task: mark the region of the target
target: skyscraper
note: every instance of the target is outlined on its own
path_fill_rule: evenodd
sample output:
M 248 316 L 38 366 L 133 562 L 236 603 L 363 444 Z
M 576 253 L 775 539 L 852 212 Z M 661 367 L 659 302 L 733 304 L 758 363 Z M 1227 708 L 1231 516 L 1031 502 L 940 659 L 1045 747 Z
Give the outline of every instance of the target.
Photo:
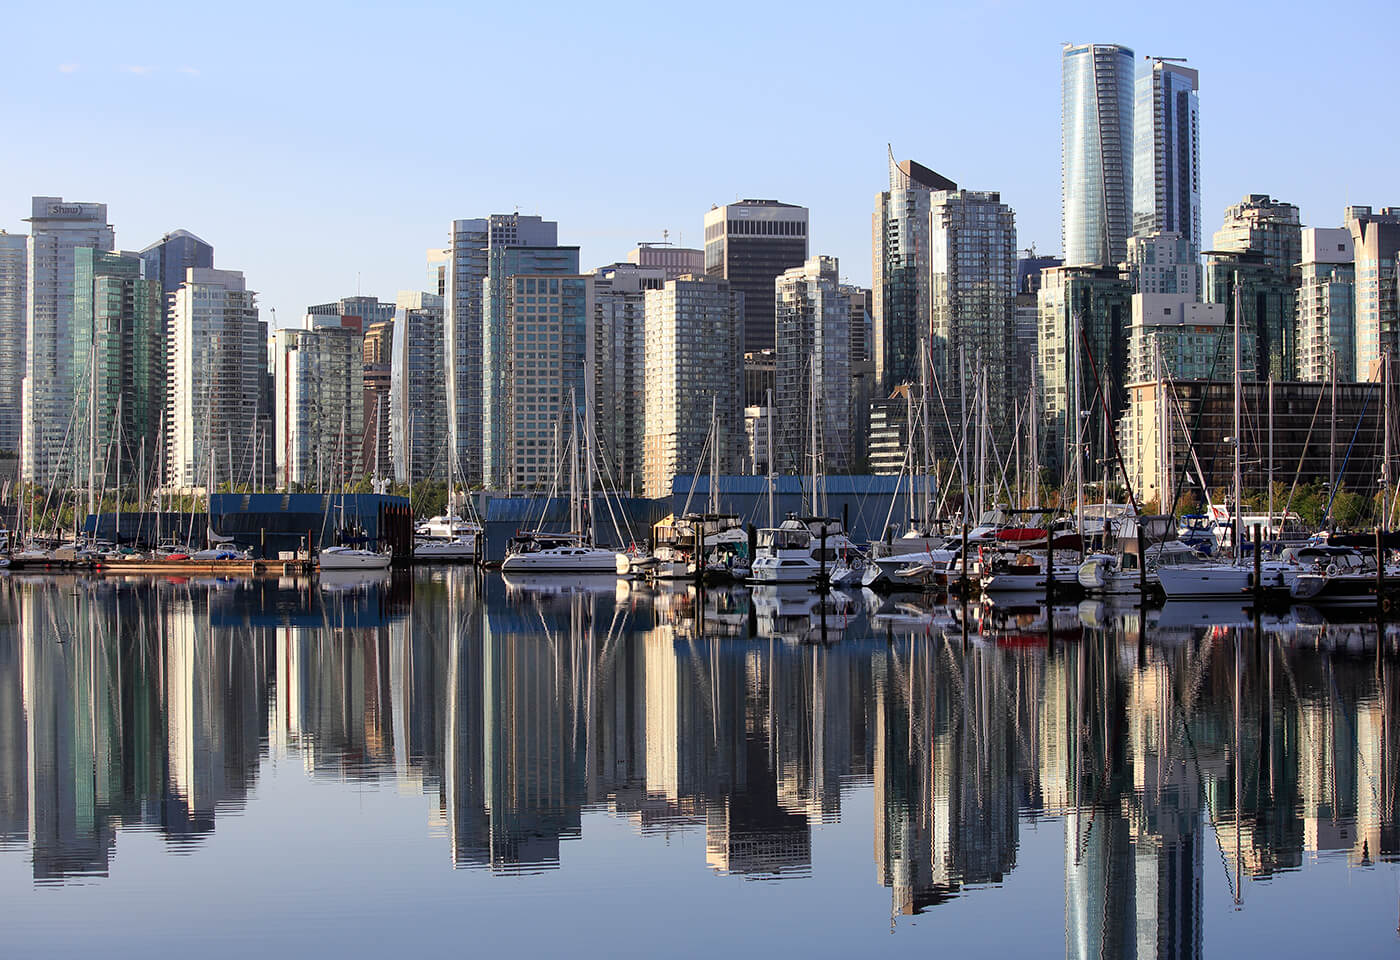
M 919 343 L 930 329 L 932 295 L 930 287 L 930 219 L 933 193 L 958 190 L 956 183 L 913 161 L 896 162 L 891 150 L 888 163 L 889 189 L 877 195 L 872 223 L 872 357 L 875 367 L 876 393 L 886 395 L 899 384 L 918 380 L 920 370 Z
M 307 313 L 302 328 L 279 328 L 274 335 L 274 373 L 276 397 L 276 464 L 279 485 L 289 489 L 294 484 L 307 491 L 341 487 L 359 473 L 363 411 L 363 338 L 358 317 Z
M 1133 232 L 1140 235 L 1167 232 L 1179 234 L 1189 246 L 1189 259 L 1194 262 L 1201 249 L 1202 229 L 1200 208 L 1198 71 L 1154 57 L 1151 69 L 1136 79 L 1135 127 L 1133 150 Z
M 596 269 L 593 280 L 595 321 L 594 414 L 600 449 L 615 474 L 618 491 L 633 491 L 641 486 L 645 424 L 645 290 L 664 287 L 668 268 L 660 265 L 644 266 L 622 263 Z
M 1134 73 L 1133 50 L 1113 44 L 1065 45 L 1062 54 L 1062 230 L 1065 261 L 1068 266 L 1094 265 L 1107 268 L 1124 261 L 1126 239 L 1132 227 Z
M 1371 379 L 1384 352 L 1388 352 L 1393 359 L 1400 358 L 1400 207 L 1386 207 L 1375 213 L 1370 206 L 1351 206 L 1346 209 L 1344 221 L 1352 236 L 1355 261 L 1356 295 L 1355 320 L 1356 331 L 1355 376 L 1360 379 Z
M 0 229 L 0 451 L 17 453 L 20 445 L 21 407 L 21 385 L 25 372 L 25 331 L 27 255 L 27 236 L 11 234 Z
M 104 252 L 114 248 L 114 230 L 107 222 L 106 204 L 67 202 L 57 197 L 33 197 L 29 223 L 33 226 L 27 249 L 26 365 L 22 397 L 21 478 L 40 483 L 51 483 L 60 471 L 65 437 L 73 403 L 72 344 L 71 329 L 75 251 L 82 246 Z
M 1332 374 L 1332 359 L 1335 354 L 1337 378 L 1344 381 L 1357 380 L 1355 307 L 1356 281 L 1351 230 L 1344 228 L 1303 228 L 1302 233 L 1301 276 L 1297 309 L 1297 367 L 1299 379 L 1317 381 L 1328 379 Z
M 644 497 L 669 497 L 674 476 L 696 470 L 710 430 L 712 408 L 718 417 L 719 470 L 737 473 L 743 460 L 746 439 L 743 416 L 744 294 L 717 277 L 691 277 L 667 281 L 663 289 L 646 291 Z
M 808 258 L 808 208 L 772 200 L 746 199 L 723 207 L 712 207 L 704 216 L 705 244 L 704 252 L 705 274 L 729 281 L 731 289 L 744 294 L 745 325 L 744 342 L 750 352 L 774 347 L 774 286 L 778 275 L 789 268 L 801 266 Z
M 159 280 L 144 277 L 142 257 L 135 253 L 102 252 L 80 247 L 75 252 L 72 327 L 75 412 L 72 448 L 76 481 L 83 484 L 89 477 L 89 450 L 96 454 L 92 469 L 98 490 L 119 476 L 130 485 L 141 487 L 139 473 L 155 463 L 165 388 L 165 313 Z
M 391 476 L 390 459 L 390 403 L 393 331 L 393 319 L 376 321 L 367 326 L 363 342 L 363 437 L 360 472 L 376 478 Z
M 1187 238 L 1175 232 L 1156 231 L 1128 238 L 1124 272 L 1135 294 L 1168 294 L 1199 300 L 1201 282 L 1199 261 Z
M 166 234 L 159 240 L 142 249 L 139 254 L 145 265 L 145 277 L 159 284 L 162 294 L 162 305 L 163 313 L 167 308 L 169 298 L 186 279 L 188 268 L 213 268 L 213 247 L 187 230 L 177 229 Z
M 580 335 L 577 325 L 581 321 L 570 312 L 566 318 L 559 308 L 578 306 L 572 301 L 566 304 L 560 297 L 573 296 L 576 290 L 542 290 L 533 282 L 517 301 L 513 280 L 514 276 L 578 275 L 578 247 L 540 246 L 492 244 L 484 292 L 481 352 L 483 399 L 482 446 L 484 483 L 491 489 L 508 489 L 514 481 L 512 405 L 518 400 L 528 405 L 535 431 L 547 428 L 552 437 L 555 424 L 569 415 L 567 388 L 562 406 L 557 393 L 561 378 L 572 378 L 573 372 L 564 372 L 558 352 L 574 345 L 571 339 Z M 514 331 L 516 307 L 529 308 L 530 331 Z M 580 393 L 577 399 L 580 411 L 586 409 L 587 397 Z M 527 394 L 538 389 L 541 395 L 530 401 Z M 527 352 L 524 344 L 532 342 L 536 349 Z M 534 360 L 544 361 L 545 368 L 536 367 Z M 523 364 L 517 379 L 517 361 Z
M 514 245 L 551 246 L 557 243 L 557 223 L 534 216 L 499 214 L 484 218 L 453 221 L 445 275 L 446 288 L 444 325 L 448 406 L 453 459 L 450 475 L 476 485 L 483 480 L 484 441 L 483 326 L 484 315 L 483 282 L 487 278 L 490 249 Z M 429 272 L 435 268 L 430 257 Z M 577 273 L 577 264 L 568 272 Z
M 259 424 L 267 415 L 259 409 L 267 365 L 267 325 L 259 319 L 255 292 L 248 290 L 241 271 L 191 267 L 174 296 L 167 352 L 166 448 L 167 484 L 186 488 L 206 485 L 212 473 L 215 486 L 226 484 L 265 484 L 265 450 L 271 440 Z
M 1259 379 L 1292 380 L 1297 378 L 1297 354 L 1296 297 L 1300 277 L 1301 229 L 1297 207 L 1260 194 L 1252 194 L 1227 209 L 1222 227 L 1215 235 L 1205 263 L 1205 301 L 1227 305 L 1227 323 L 1233 324 L 1237 286 L 1241 311 L 1241 336 L 1253 340 L 1254 374 Z
M 394 320 L 390 378 L 391 452 L 395 479 L 401 483 L 420 483 L 426 480 L 445 481 L 450 460 L 447 398 L 443 351 L 443 300 L 432 292 L 400 291 Z
M 811 473 L 812 439 L 814 435 L 823 472 L 842 473 L 847 471 L 851 458 L 850 296 L 840 285 L 838 261 L 835 257 L 815 256 L 802 266 L 786 270 L 776 280 L 775 419 L 778 434 L 774 456 L 780 472 Z
M 689 274 L 701 274 L 705 272 L 705 255 L 703 250 L 676 246 L 664 242 L 642 242 L 627 254 L 628 263 L 644 268 L 656 268 L 663 271 L 664 279 L 672 279 Z

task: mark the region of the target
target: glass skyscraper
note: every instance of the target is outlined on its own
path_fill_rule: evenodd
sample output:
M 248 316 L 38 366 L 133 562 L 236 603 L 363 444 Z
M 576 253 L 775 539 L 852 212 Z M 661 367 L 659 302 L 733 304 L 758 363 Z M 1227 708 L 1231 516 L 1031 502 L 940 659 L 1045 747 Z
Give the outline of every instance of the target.
M 1300 380 L 1321 381 L 1331 378 L 1334 355 L 1338 380 L 1349 381 L 1356 380 L 1355 272 L 1351 231 L 1345 228 L 1304 228 L 1302 232 L 1301 280 L 1297 306 L 1297 373 Z
M 851 459 L 850 294 L 840 285 L 838 261 L 835 257 L 816 256 L 801 267 L 786 271 L 776 280 L 775 421 L 778 435 L 773 453 L 779 472 L 804 474 L 812 472 L 811 414 L 815 411 L 819 428 L 815 431 L 824 473 L 846 473 Z
M 10 234 L 0 229 L 0 451 L 18 452 L 20 440 L 21 384 L 25 371 L 27 236 Z
M 1136 79 L 1135 134 L 1133 149 L 1133 227 L 1135 234 L 1176 233 L 1187 242 L 1192 262 L 1199 255 L 1202 241 L 1199 170 L 1199 136 L 1198 71 L 1156 58 L 1150 70 Z
M 1066 266 L 1114 266 L 1124 260 L 1132 219 L 1134 80 L 1133 50 L 1113 44 L 1065 45 L 1062 55 L 1062 232 Z
M 443 299 L 432 292 L 403 291 L 399 293 L 394 321 L 390 381 L 390 445 L 395 479 L 401 483 L 420 483 L 426 480 L 446 481 L 449 447 L 447 398 L 443 357 Z
M 1367 205 L 1346 207 L 1344 222 L 1352 234 L 1355 262 L 1355 329 L 1356 333 L 1355 374 L 1361 380 L 1371 379 L 1376 373 L 1376 365 L 1387 351 L 1393 359 L 1400 356 L 1400 207 L 1386 207 L 1377 212 Z
M 705 243 L 704 252 L 705 274 L 729 280 L 731 288 L 745 295 L 744 341 L 748 351 L 772 349 L 775 337 L 774 298 L 776 278 L 786 270 L 803 265 L 808 255 L 808 210 L 804 207 L 772 200 L 747 199 L 707 211 L 704 218 Z

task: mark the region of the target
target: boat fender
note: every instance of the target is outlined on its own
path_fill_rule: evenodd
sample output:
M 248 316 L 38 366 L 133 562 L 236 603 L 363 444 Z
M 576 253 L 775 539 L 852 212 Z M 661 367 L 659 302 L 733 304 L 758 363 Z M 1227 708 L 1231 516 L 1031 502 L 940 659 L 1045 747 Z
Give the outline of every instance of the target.
M 1330 563 L 1326 569 L 1327 576 L 1332 577 L 1338 576 L 1340 572 L 1338 565 L 1335 563 Z

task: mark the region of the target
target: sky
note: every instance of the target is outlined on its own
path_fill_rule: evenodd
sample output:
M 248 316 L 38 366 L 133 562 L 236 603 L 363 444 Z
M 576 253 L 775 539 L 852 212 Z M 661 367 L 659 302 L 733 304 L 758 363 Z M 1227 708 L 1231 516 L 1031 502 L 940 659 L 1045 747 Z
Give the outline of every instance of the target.
M 868 285 L 873 197 L 886 186 L 886 144 L 971 189 L 997 190 L 1016 212 L 1019 244 L 1048 254 L 1060 250 L 1060 49 L 1063 42 L 1121 43 L 1144 55 L 1186 57 L 1200 75 L 1203 224 L 1211 233 L 1228 205 L 1250 192 L 1299 204 L 1306 225 L 1340 226 L 1345 204 L 1400 205 L 1400 125 L 1394 124 L 1394 68 L 1384 40 L 1400 28 L 1400 4 L 1375 2 L 1072 5 L 1060 3 L 636 4 L 527 3 L 462 4 L 254 3 L 236 4 L 13 3 L 1 16 L 7 80 L 0 88 L 0 228 L 23 233 L 33 194 L 107 204 L 119 248 L 135 250 L 180 227 L 215 245 L 215 266 L 244 271 L 270 322 L 295 325 L 307 306 L 360 292 L 387 299 L 425 284 L 425 250 L 446 245 L 451 220 L 517 211 L 559 221 L 560 243 L 579 245 L 584 270 L 622 259 L 638 241 L 663 239 L 699 247 L 705 210 L 744 197 L 779 199 L 811 208 L 811 252 L 838 256 L 845 279 Z

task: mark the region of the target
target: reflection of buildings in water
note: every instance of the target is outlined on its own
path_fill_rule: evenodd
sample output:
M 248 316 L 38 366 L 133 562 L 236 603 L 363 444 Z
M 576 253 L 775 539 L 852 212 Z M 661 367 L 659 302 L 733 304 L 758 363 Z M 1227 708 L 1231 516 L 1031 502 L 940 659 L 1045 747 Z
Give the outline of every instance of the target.
M 894 914 L 914 914 L 955 894 L 963 885 L 999 882 L 1014 865 L 1018 831 L 1018 767 L 1014 726 L 1017 711 L 1000 676 L 999 652 L 982 646 L 960 651 L 944 640 L 911 641 L 891 645 L 887 652 L 875 653 L 873 670 L 874 708 L 875 856 L 879 881 L 892 889 Z
M 0 581 L 0 849 L 26 843 L 29 830 L 28 803 L 28 735 L 25 711 L 24 665 L 21 653 L 21 637 L 15 609 L 16 593 L 10 581 Z

